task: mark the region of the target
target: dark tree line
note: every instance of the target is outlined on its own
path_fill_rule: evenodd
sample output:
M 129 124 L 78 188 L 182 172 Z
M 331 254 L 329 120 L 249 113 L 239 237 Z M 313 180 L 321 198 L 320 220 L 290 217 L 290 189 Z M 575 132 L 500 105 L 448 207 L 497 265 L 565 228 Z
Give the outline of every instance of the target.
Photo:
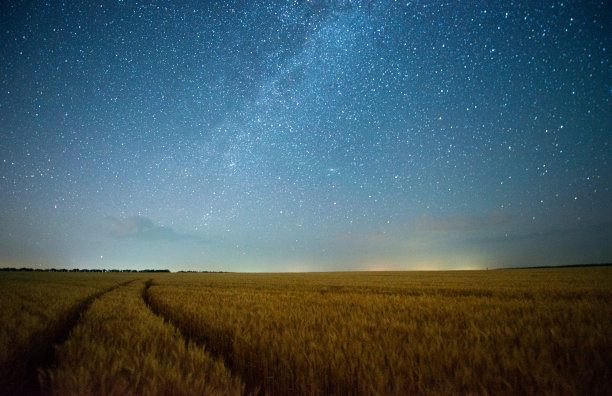
M 170 272 L 170 270 L 166 269 L 157 270 L 153 269 L 136 270 L 130 269 L 122 269 L 124 270 L 116 269 L 77 269 L 79 268 L 71 269 L 67 269 L 63 268 L 59 269 L 53 268 L 46 269 L 36 268 L 24 268 L 5 267 L 0 269 L 0 271 L 10 271 L 33 272 L 128 272 L 135 273 L 152 272 L 159 273 Z

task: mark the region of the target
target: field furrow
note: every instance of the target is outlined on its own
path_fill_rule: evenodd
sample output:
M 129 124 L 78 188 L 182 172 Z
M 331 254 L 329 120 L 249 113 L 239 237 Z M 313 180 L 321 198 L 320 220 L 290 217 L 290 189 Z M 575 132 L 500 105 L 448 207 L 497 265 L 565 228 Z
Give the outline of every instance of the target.
M 151 311 L 174 326 L 178 328 L 187 341 L 203 347 L 214 357 L 223 362 L 225 366 L 229 369 L 233 376 L 241 379 L 245 386 L 244 390 L 244 394 L 257 394 L 260 389 L 260 381 L 252 378 L 252 376 L 245 378 L 240 370 L 240 366 L 234 364 L 231 354 L 227 348 L 222 348 L 221 345 L 216 344 L 214 339 L 201 332 L 194 332 L 187 326 L 181 326 L 182 323 L 176 323 L 174 315 L 164 315 L 164 311 L 160 310 L 158 304 L 151 304 L 151 299 L 149 291 L 154 282 L 148 281 L 143 293 L 143 299 Z
M 202 347 L 186 341 L 177 329 L 149 309 L 142 298 L 146 282 L 139 281 L 116 289 L 95 300 L 64 344 L 59 347 L 57 365 L 41 373 L 40 379 L 45 393 L 61 395 L 69 394 L 90 395 L 138 395 L 171 394 L 175 395 L 212 394 L 241 395 L 244 387 L 239 379 L 234 378 L 222 362 L 214 358 Z
M 0 311 L 2 320 L 0 322 L 0 394 L 12 395 L 19 394 L 36 394 L 40 392 L 38 381 L 38 370 L 52 364 L 54 357 L 54 346 L 64 341 L 81 316 L 94 300 L 106 292 L 115 288 L 121 282 L 125 283 L 126 275 L 110 275 L 101 279 L 97 276 L 89 274 L 45 274 L 3 273 L 0 279 Z

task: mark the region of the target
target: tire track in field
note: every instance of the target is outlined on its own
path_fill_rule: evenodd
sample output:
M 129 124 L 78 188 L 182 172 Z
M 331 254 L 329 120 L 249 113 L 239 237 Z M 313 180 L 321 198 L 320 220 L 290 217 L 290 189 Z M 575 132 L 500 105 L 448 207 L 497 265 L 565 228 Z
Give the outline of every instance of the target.
M 150 299 L 149 290 L 153 284 L 153 280 L 149 279 L 145 284 L 142 296 L 147 307 L 156 315 L 162 318 L 167 322 L 171 324 L 180 331 L 181 336 L 185 339 L 186 342 L 191 342 L 199 346 L 203 346 L 213 357 L 224 362 L 225 367 L 229 369 L 233 377 L 240 378 L 245 385 L 244 395 L 256 395 L 261 394 L 260 384 L 251 380 L 247 382 L 247 377 L 243 375 L 240 375 L 240 371 L 236 369 L 231 357 L 228 353 L 214 346 L 208 338 L 200 336 L 194 336 L 186 329 L 180 326 L 153 306 Z
M 36 344 L 36 341 L 44 341 L 44 344 L 27 348 L 33 353 L 29 356 L 23 356 L 27 361 L 25 377 L 23 383 L 19 384 L 14 384 L 14 389 L 5 389 L 0 391 L 1 394 L 28 395 L 39 395 L 43 393 L 38 378 L 39 370 L 50 367 L 56 363 L 55 346 L 63 344 L 68 338 L 74 327 L 76 327 L 84 314 L 95 300 L 116 289 L 127 285 L 141 279 L 133 279 L 131 280 L 119 283 L 109 288 L 93 294 L 89 296 L 80 302 L 71 309 L 63 322 L 59 323 L 55 328 L 48 328 L 39 335 L 35 335 L 32 344 Z

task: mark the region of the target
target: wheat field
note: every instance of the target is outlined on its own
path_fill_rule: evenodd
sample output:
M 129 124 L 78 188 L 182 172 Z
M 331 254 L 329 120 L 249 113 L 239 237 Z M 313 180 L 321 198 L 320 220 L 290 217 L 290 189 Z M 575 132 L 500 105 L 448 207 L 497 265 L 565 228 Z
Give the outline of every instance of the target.
M 53 358 L 53 344 L 61 341 L 67 337 L 72 323 L 78 320 L 79 315 L 96 296 L 131 279 L 131 274 L 106 274 L 102 277 L 98 274 L 87 273 L 17 272 L 1 271 L 0 279 L 0 394 L 18 394 L 24 392 L 31 392 L 36 389 L 37 375 L 37 366 L 48 364 Z
M 142 297 L 145 282 L 137 281 L 107 293 L 93 303 L 67 341 L 58 348 L 58 365 L 40 373 L 41 386 L 47 393 L 61 395 L 114 395 L 135 394 L 140 395 L 171 394 L 190 395 L 211 394 L 242 395 L 243 386 L 240 380 L 232 377 L 221 361 L 211 357 L 203 347 L 185 341 L 176 329 L 148 309 Z
M 520 394 L 612 394 L 612 267 L 511 270 L 435 272 L 363 272 L 283 274 L 91 274 L 81 278 L 68 274 L 2 274 L 0 280 L 1 338 L 3 365 L 3 385 L 34 375 L 38 383 L 27 390 L 35 394 L 244 394 L 291 395 Z M 31 339 L 46 328 L 52 328 L 87 298 L 90 303 L 71 327 L 65 339 L 57 339 L 53 357 L 36 368 L 20 361 L 35 344 Z M 3 393 L 20 387 L 3 386 Z M 62 308 L 50 302 L 62 300 Z M 44 283 L 45 275 L 54 281 Z

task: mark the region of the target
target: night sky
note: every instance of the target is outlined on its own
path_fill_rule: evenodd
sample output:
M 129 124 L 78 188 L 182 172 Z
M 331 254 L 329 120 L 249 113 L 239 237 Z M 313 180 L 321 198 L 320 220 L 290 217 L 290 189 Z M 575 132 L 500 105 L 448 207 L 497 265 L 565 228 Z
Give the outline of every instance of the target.
M 252 271 L 300 271 L 414 269 L 465 269 L 612 262 L 612 72 L 611 61 L 612 11 L 603 1 L 469 1 L 457 2 L 404 1 L 122 1 L 3 1 L 0 7 L 0 266 Z

